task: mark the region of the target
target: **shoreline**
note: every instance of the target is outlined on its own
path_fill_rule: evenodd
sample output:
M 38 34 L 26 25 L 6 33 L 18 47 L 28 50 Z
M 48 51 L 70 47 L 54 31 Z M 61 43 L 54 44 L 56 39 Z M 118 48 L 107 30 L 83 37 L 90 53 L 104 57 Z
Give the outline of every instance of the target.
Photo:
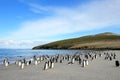
M 120 50 L 84 50 L 82 49 L 82 50 L 79 49 L 38 49 L 38 50 L 48 50 L 48 51 L 56 50 L 57 51 L 57 50 L 63 50 L 64 51 L 64 50 L 67 51 L 67 50 L 70 50 L 71 51 L 73 50 L 74 51 L 75 50 L 75 51 L 86 51 L 89 52 L 89 51 L 120 51 Z M 29 56 L 22 56 L 22 55 L 19 56 L 19 55 L 15 57 L 12 57 L 12 58 L 11 57 L 8 57 L 8 58 L 11 58 L 11 60 L 12 62 L 9 63 L 15 63 L 15 61 L 19 59 L 27 58 L 28 60 L 32 57 L 32 55 Z M 4 58 L 2 57 L 1 62 L 0 62 L 0 65 L 3 63 L 3 61 L 5 59 L 5 57 Z M 36 54 L 40 56 L 40 55 L 44 55 L 44 54 Z M 24 49 L 25 51 L 26 49 Z M 34 55 L 36 55 L 35 53 Z M 13 49 L 14 50 L 14 49 Z M 16 49 L 15 50 L 16 50 Z M 46 55 L 46 54 L 45 54 Z M 50 54 L 51 55 L 51 54 Z M 54 55 L 54 54 L 53 55 Z
M 54 48 L 56 49 L 52 48 L 54 49 L 50 48 L 48 49 L 44 48 L 46 49 L 42 48 L 38 49 L 37 48 L 35 49 L 30 49 L 33 50 L 102 50 L 100 51 L 105 50 L 103 51 L 112 50 L 120 50 L 120 48 L 89 48 L 91 49 L 87 48 L 83 49 L 84 48 L 69 48 L 71 49 L 67 48 L 69 49 L 59 48 Z

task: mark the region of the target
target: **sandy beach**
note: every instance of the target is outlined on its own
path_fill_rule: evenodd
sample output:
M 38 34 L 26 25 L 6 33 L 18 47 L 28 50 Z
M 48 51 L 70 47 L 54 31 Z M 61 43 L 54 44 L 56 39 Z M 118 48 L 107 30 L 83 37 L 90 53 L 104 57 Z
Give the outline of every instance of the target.
M 79 64 L 78 63 L 76 60 L 74 64 L 68 64 L 68 61 L 63 61 L 63 63 L 56 63 L 55 62 L 54 67 L 53 69 L 43 70 L 43 68 L 45 61 L 40 62 L 40 64 L 36 65 L 32 64 L 29 66 L 25 66 L 25 68 L 23 69 L 19 69 L 21 68 L 14 64 L 11 64 L 7 67 L 3 66 L 5 65 L 0 65 L 0 80 L 120 80 L 120 66 L 118 67 L 115 66 L 115 61 L 118 60 L 119 60 L 120 63 L 120 51 L 104 51 L 110 53 L 115 53 L 116 55 L 116 59 L 112 59 L 112 61 L 103 59 L 105 58 L 104 52 L 100 52 L 102 53 L 102 56 L 100 57 L 95 58 L 97 59 L 91 60 L 89 58 L 88 62 L 89 60 L 89 65 L 84 67 L 84 68 Z

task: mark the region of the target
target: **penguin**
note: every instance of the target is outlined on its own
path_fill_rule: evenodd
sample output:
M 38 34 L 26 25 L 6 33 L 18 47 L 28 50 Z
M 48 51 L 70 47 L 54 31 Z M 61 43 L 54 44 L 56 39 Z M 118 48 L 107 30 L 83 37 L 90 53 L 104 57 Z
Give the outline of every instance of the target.
M 40 59 L 41 58 L 37 57 L 36 60 L 39 61 Z
M 95 57 L 91 57 L 91 62 L 94 58 Z
M 86 54 L 85 53 L 85 58 L 88 59 L 88 55 Z
M 9 65 L 8 58 L 5 58 L 3 62 L 6 67 Z
M 79 59 L 79 64 L 83 63 L 82 62 L 80 56 Z
M 118 60 L 116 60 L 115 63 L 116 67 L 119 67 L 120 65 L 120 64 Z
M 67 61 L 70 61 L 70 55 L 67 55 Z
M 87 67 L 88 65 L 88 60 L 85 60 L 86 64 Z
M 33 60 L 36 60 L 36 55 L 34 55 L 33 58 Z
M 9 63 L 10 62 L 6 62 L 5 65 L 7 67 Z
M 102 54 L 100 52 L 99 57 L 102 57 Z
M 50 69 L 54 68 L 54 62 L 51 62 L 50 68 L 52 68 Z
M 96 53 L 94 57 L 95 57 L 96 60 L 97 57 Z
M 38 61 L 36 59 L 34 63 L 36 64 L 34 65 L 38 65 Z
M 58 58 L 55 58 L 55 62 L 57 63 L 58 62 Z
M 63 63 L 62 59 L 61 58 L 60 63 Z
M 45 62 L 44 66 L 44 70 L 47 70 L 48 68 L 48 62 Z
M 5 61 L 4 64 L 6 67 L 8 66 L 9 62 L 7 61 Z
M 15 63 L 17 66 L 19 61 L 17 60 L 16 60 Z
M 30 65 L 28 60 L 26 63 L 27 67 L 28 66 Z
M 110 61 L 112 61 L 112 57 L 109 57 Z
M 63 60 L 65 60 L 65 56 L 63 56 Z
M 24 58 L 22 62 L 26 63 L 26 59 Z
M 85 60 L 83 60 L 82 63 L 82 67 L 85 67 Z
M 51 61 L 48 61 L 48 67 L 50 67 L 51 63 Z
M 30 60 L 29 63 L 29 65 L 33 62 Z
M 24 69 L 25 63 L 23 61 L 21 64 L 21 69 Z
M 20 67 L 22 64 L 21 60 L 18 61 L 18 66 Z
M 3 62 L 3 64 L 7 67 L 9 65 L 8 58 L 5 58 Z
M 111 56 L 113 56 L 113 53 L 111 53 Z
M 114 52 L 113 57 L 113 59 L 116 59 L 116 54 Z
M 41 61 L 43 61 L 43 57 L 41 55 L 40 60 Z
M 75 58 L 72 58 L 71 63 L 74 64 L 75 60 Z

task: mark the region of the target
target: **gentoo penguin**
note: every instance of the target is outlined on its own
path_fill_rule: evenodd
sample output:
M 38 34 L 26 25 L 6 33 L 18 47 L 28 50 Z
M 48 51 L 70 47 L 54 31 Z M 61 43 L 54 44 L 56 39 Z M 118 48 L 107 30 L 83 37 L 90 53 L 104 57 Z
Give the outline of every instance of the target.
M 55 58 L 55 62 L 57 63 L 58 62 L 58 58 Z
M 5 65 L 7 67 L 9 63 L 10 62 L 6 62 Z
M 21 61 L 25 63 L 26 63 L 26 59 L 25 58 Z
M 40 60 L 41 61 L 43 61 L 43 57 L 41 55 Z
M 52 66 L 51 65 L 51 61 L 48 61 L 48 67 Z
M 20 67 L 22 64 L 21 60 L 18 61 L 18 66 Z
M 60 63 L 62 63 L 63 62 L 61 58 Z
M 54 62 L 51 62 L 50 68 L 54 68 Z
M 86 64 L 87 67 L 88 65 L 88 60 L 85 60 Z
M 36 59 L 34 63 L 36 64 L 34 65 L 38 65 L 38 61 Z
M 44 70 L 47 70 L 48 68 L 48 62 L 45 62 L 44 66 Z
M 36 55 L 34 55 L 33 58 L 33 60 L 37 60 Z
M 26 65 L 29 66 L 29 61 L 28 62 L 27 60 Z
M 17 66 L 19 61 L 17 60 L 16 60 L 15 63 Z
M 84 59 L 82 62 L 82 67 L 85 67 L 85 63 L 86 64 Z
M 67 55 L 67 61 L 70 61 L 70 57 L 71 56 Z
M 30 60 L 26 62 L 26 64 L 28 67 L 31 63 L 31 60 Z
M 80 56 L 79 59 L 79 64 L 83 63 L 82 62 Z
M 42 61 L 38 60 L 38 64 Z
M 114 52 L 113 59 L 116 59 L 116 54 Z
M 116 67 L 119 67 L 120 64 L 118 60 L 116 60 L 115 63 Z
M 23 61 L 21 64 L 21 69 L 24 69 L 25 63 Z
M 72 58 L 71 63 L 74 64 L 75 60 L 75 58 Z
M 3 64 L 7 67 L 9 63 L 8 60 L 8 58 L 5 58 L 3 63 L 5 63 Z
M 99 57 L 102 57 L 102 54 L 100 52 Z
M 96 60 L 97 57 L 96 53 L 94 57 L 95 57 Z
M 91 57 L 91 60 L 95 59 L 93 58 L 95 57 Z
M 85 58 L 88 59 L 88 55 L 86 54 L 85 53 Z
M 112 61 L 112 57 L 111 56 L 109 57 L 110 61 Z

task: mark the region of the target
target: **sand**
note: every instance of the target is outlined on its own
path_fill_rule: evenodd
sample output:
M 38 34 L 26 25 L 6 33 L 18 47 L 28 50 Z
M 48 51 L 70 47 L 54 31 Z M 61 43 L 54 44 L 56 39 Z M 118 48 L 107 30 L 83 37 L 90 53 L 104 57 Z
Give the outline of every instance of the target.
M 78 62 L 73 63 L 75 64 L 68 65 L 67 63 L 69 62 L 65 61 L 62 63 L 55 63 L 55 65 L 53 69 L 43 70 L 43 68 L 44 62 L 39 63 L 41 64 L 35 65 L 25 66 L 25 68 L 23 70 L 18 67 L 18 66 L 14 64 L 10 64 L 8 67 L 4 67 L 4 65 L 0 65 L 0 80 L 120 80 L 120 66 L 118 67 L 115 66 L 115 60 L 119 60 L 120 62 L 120 51 L 109 51 L 109 53 L 111 52 L 115 52 L 117 56 L 117 58 L 111 61 L 109 60 L 104 60 L 104 55 L 101 57 L 96 58 L 98 59 L 92 60 L 94 61 L 89 60 L 89 65 L 83 68 L 78 63 Z

